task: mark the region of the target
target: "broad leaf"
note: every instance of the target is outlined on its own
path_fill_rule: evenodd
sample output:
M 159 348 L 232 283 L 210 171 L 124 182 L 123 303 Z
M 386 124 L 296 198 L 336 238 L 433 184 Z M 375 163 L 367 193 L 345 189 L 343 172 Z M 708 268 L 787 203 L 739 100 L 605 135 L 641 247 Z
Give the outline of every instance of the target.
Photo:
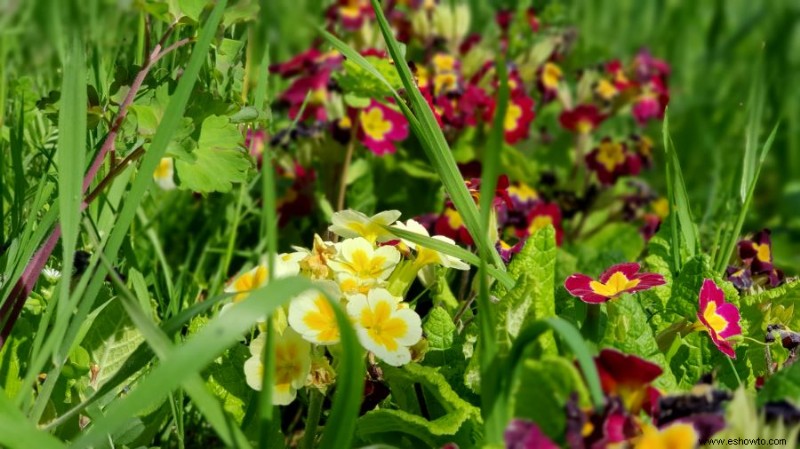
M 203 193 L 216 192 L 227 192 L 231 190 L 232 184 L 245 181 L 248 170 L 252 165 L 250 160 L 242 148 L 243 138 L 241 133 L 236 126 L 232 124 L 227 117 L 217 116 L 210 116 L 203 121 L 198 142 L 198 148 L 191 153 L 196 159 L 190 162 L 179 159 L 175 161 L 175 168 L 179 182 L 181 188 Z

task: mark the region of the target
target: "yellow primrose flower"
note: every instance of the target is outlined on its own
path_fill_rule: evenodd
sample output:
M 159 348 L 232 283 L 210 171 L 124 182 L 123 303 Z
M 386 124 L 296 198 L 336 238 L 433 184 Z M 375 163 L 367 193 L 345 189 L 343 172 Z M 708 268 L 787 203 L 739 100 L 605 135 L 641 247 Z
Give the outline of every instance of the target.
M 377 287 L 384 286 L 385 282 L 372 279 L 365 279 L 346 273 L 340 273 L 336 275 L 336 280 L 337 284 L 344 295 L 349 298 L 351 296 L 357 294 L 362 294 L 366 295 L 370 289 Z
M 337 256 L 328 262 L 328 266 L 338 275 L 343 274 L 354 276 L 363 280 L 373 282 L 386 280 L 400 260 L 401 256 L 398 250 L 391 246 L 384 246 L 376 248 L 366 239 L 360 237 L 345 240 L 337 244 Z
M 353 321 L 361 344 L 379 358 L 392 366 L 399 366 L 411 362 L 411 353 L 409 348 L 417 343 L 422 337 L 421 319 L 417 313 L 403 304 L 401 298 L 393 296 L 386 289 L 374 289 L 369 291 L 368 296 L 356 295 L 350 298 L 347 307 L 348 313 Z
M 176 188 L 176 185 L 174 181 L 174 163 L 172 158 L 162 158 L 153 175 L 154 180 L 159 187 L 164 190 L 171 190 Z
M 334 213 L 332 217 L 332 224 L 329 228 L 330 231 L 344 238 L 349 238 L 362 237 L 372 243 L 389 241 L 393 238 L 392 234 L 382 227 L 391 225 L 400 217 L 401 213 L 396 210 L 385 211 L 369 217 L 360 212 L 348 209 Z
M 449 268 L 461 270 L 469 270 L 469 265 L 456 257 L 450 256 L 429 248 L 419 245 L 413 243 L 404 239 L 401 239 L 404 244 L 411 248 L 416 250 L 417 254 L 414 264 L 419 267 L 431 264 L 437 264 Z M 394 225 L 398 228 L 404 230 L 429 237 L 427 229 L 415 220 L 409 219 L 405 224 L 398 222 Z M 431 238 L 450 244 L 455 244 L 454 240 L 444 236 L 436 235 Z
M 268 268 L 266 263 L 262 263 L 232 280 L 223 290 L 227 293 L 238 293 L 234 297 L 233 302 L 238 302 L 243 300 L 248 296 L 248 292 L 263 287 L 266 283 L 268 276 Z M 293 276 L 299 274 L 299 266 L 298 262 L 304 255 L 301 253 L 288 253 L 279 255 L 275 258 L 276 264 L 274 270 L 274 275 L 276 279 Z
M 333 308 L 324 294 L 318 290 L 308 290 L 292 300 L 289 306 L 288 319 L 288 324 L 306 340 L 314 344 L 327 345 L 338 343 L 340 337 L 338 325 Z M 321 281 L 316 283 L 329 294 L 331 298 L 338 299 L 342 296 L 341 291 L 336 283 L 331 281 Z
M 276 335 L 276 346 L 275 371 L 272 400 L 274 405 L 287 405 L 295 399 L 297 390 L 303 387 L 310 372 L 311 360 L 311 346 L 298 334 L 288 327 L 281 335 Z M 252 341 L 249 347 L 252 357 L 245 361 L 244 368 L 247 383 L 251 388 L 260 391 L 262 387 L 263 371 L 263 365 L 261 357 L 267 334 L 262 333 Z

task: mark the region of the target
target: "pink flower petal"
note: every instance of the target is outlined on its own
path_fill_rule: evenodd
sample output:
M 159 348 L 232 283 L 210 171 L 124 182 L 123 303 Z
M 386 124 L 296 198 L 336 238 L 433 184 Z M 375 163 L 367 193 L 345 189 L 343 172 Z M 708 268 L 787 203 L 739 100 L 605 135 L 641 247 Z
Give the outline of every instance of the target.
M 609 280 L 614 273 L 619 272 L 623 274 L 629 279 L 635 278 L 637 274 L 640 269 L 640 264 L 633 262 L 635 263 L 623 263 L 615 265 L 607 269 L 599 278 L 600 282 L 605 283 Z

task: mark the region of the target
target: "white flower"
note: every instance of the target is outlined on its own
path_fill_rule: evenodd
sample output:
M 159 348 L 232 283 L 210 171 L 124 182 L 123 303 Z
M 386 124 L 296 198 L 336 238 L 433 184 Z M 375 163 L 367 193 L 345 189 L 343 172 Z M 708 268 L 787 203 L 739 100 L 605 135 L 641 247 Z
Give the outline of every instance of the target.
M 347 275 L 358 278 L 364 281 L 379 282 L 387 279 L 401 258 L 400 252 L 392 246 L 384 246 L 376 248 L 364 238 L 359 237 L 339 242 L 337 250 L 337 256 L 328 262 L 328 266 L 338 275 Z
M 274 405 L 286 405 L 292 402 L 296 396 L 296 391 L 304 386 L 310 371 L 311 361 L 311 346 L 298 334 L 288 327 L 281 335 L 276 335 L 275 362 L 275 371 L 272 400 Z M 244 370 L 247 384 L 252 388 L 260 391 L 262 387 L 263 371 L 263 364 L 261 358 L 266 338 L 264 332 L 252 340 L 249 348 L 252 356 L 244 363 Z
M 58 270 L 51 267 L 47 267 L 43 269 L 42 274 L 49 283 L 54 284 L 61 278 L 61 272 Z M 2 285 L 2 282 L 0 282 L 0 285 Z
M 301 334 L 304 339 L 315 344 L 326 345 L 338 343 L 340 336 L 338 325 L 334 311 L 325 294 L 318 290 L 308 290 L 291 301 L 288 314 L 288 323 L 294 330 Z M 337 284 L 331 281 L 321 281 L 316 284 L 329 294 L 332 299 L 337 300 L 341 298 L 342 294 Z
M 414 243 L 404 239 L 400 239 L 409 247 L 416 250 L 417 254 L 415 264 L 420 267 L 431 264 L 438 264 L 448 268 L 463 270 L 467 270 L 470 268 L 468 264 L 457 258 Z M 398 221 L 394 226 L 400 229 L 429 237 L 427 229 L 415 220 L 410 219 L 404 224 Z M 455 244 L 454 240 L 444 236 L 436 235 L 431 238 L 450 244 Z
M 401 215 L 400 211 L 394 210 L 381 212 L 369 218 L 364 214 L 360 212 L 348 209 L 334 213 L 332 217 L 332 224 L 329 228 L 330 231 L 342 237 L 347 238 L 363 237 L 371 243 L 378 242 L 383 242 L 391 240 L 395 237 L 382 226 L 388 226 L 395 222 Z
M 409 347 L 417 343 L 422 337 L 421 321 L 419 315 L 402 303 L 401 298 L 393 296 L 385 289 L 372 289 L 367 296 L 357 295 L 350 298 L 347 307 L 348 313 L 353 321 L 360 341 L 363 346 L 385 362 L 393 366 L 399 366 L 411 362 L 411 354 Z
M 153 175 L 156 184 L 163 190 L 171 190 L 176 188 L 176 185 L 174 181 L 174 163 L 172 158 L 162 158 Z

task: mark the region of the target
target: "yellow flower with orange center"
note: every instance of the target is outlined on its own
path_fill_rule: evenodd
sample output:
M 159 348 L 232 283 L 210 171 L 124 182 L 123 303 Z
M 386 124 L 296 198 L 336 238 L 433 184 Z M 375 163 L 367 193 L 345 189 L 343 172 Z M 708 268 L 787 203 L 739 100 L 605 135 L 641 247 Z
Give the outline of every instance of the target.
M 348 313 L 353 321 L 361 344 L 379 358 L 392 366 L 399 366 L 411 362 L 411 353 L 409 348 L 418 342 L 422 336 L 421 320 L 417 313 L 403 304 L 401 298 L 393 296 L 386 289 L 373 289 L 366 295 L 357 295 L 350 298 L 347 308 Z

